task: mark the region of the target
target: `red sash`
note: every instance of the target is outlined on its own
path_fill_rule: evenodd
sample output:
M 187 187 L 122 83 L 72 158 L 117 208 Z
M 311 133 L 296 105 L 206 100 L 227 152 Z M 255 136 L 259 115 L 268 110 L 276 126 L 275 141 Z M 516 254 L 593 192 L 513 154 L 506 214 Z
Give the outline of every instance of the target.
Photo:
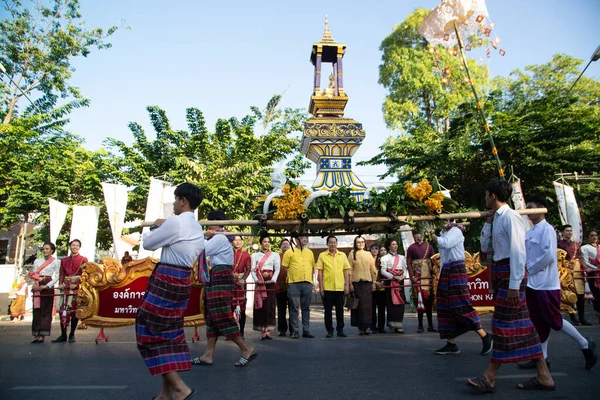
M 267 298 L 267 291 L 264 282 L 265 282 L 262 273 L 262 268 L 268 259 L 271 255 L 271 251 L 268 251 L 262 258 L 258 264 L 255 270 L 256 276 L 257 274 L 258 283 L 255 288 L 254 305 L 254 309 L 261 309 L 263 305 L 263 300 Z
M 391 291 L 392 301 L 394 305 L 400 305 L 405 304 L 401 296 L 401 291 L 402 289 L 400 283 L 396 280 L 392 278 L 391 285 L 392 286 Z M 400 260 L 399 255 L 396 254 L 392 268 L 390 273 L 394 276 L 398 276 L 402 274 L 399 273 L 397 268 Z
M 29 273 L 29 277 L 34 280 L 38 285 L 40 276 L 39 275 L 42 271 L 44 269 L 54 261 L 55 259 L 54 257 L 50 256 L 38 269 L 36 272 L 33 272 Z M 39 309 L 41 306 L 41 301 L 40 292 L 38 291 L 39 292 L 34 292 L 33 297 L 33 303 L 34 309 Z
M 587 274 L 588 277 L 599 277 L 598 279 L 594 279 L 594 285 L 598 288 L 600 289 L 600 273 L 597 269 L 596 271 L 588 271 Z M 596 246 L 597 253 L 595 258 L 589 258 L 590 263 L 598 268 L 600 268 L 600 246 Z

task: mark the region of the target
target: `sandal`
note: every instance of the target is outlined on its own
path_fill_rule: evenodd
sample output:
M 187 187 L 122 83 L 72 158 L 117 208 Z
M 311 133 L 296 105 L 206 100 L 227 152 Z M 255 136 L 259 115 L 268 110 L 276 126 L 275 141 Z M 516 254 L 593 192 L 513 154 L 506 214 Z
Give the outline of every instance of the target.
M 517 388 L 523 390 L 535 390 L 552 391 L 556 390 L 556 386 L 555 385 L 549 386 L 541 384 L 537 378 L 538 377 L 534 377 L 518 385 Z
M 192 360 L 192 365 L 209 366 L 213 366 L 213 363 L 209 363 L 202 360 L 198 357 L 197 357 Z
M 254 353 L 247 358 L 246 358 L 242 356 L 239 360 L 234 366 L 237 367 L 244 367 L 246 366 L 258 356 L 258 353 Z
M 486 393 L 494 393 L 497 389 L 491 385 L 483 375 L 478 377 L 467 380 L 467 385 L 472 388 L 477 392 L 481 394 Z

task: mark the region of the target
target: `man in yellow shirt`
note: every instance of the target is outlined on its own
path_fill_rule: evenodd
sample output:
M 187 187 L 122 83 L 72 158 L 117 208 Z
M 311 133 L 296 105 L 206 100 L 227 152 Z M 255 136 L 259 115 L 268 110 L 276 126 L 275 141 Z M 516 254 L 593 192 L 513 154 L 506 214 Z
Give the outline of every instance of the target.
M 315 338 L 310 332 L 310 307 L 313 290 L 313 271 L 315 262 L 313 252 L 307 248 L 308 240 L 308 236 L 301 236 L 295 239 L 297 248 L 293 247 L 286 251 L 283 258 L 282 266 L 287 273 L 288 287 L 288 297 L 290 301 L 290 322 L 294 331 L 292 338 L 299 339 L 298 312 L 300 308 L 302 313 L 303 338 Z
M 328 251 L 320 254 L 317 263 L 318 278 L 320 291 L 323 300 L 325 325 L 327 332 L 327 338 L 333 337 L 333 331 L 332 310 L 334 305 L 336 309 L 336 320 L 337 324 L 336 329 L 338 337 L 347 337 L 343 330 L 344 326 L 344 293 L 349 293 L 350 275 L 350 265 L 346 255 L 344 253 L 337 250 L 338 242 L 336 236 L 330 235 L 327 240 Z

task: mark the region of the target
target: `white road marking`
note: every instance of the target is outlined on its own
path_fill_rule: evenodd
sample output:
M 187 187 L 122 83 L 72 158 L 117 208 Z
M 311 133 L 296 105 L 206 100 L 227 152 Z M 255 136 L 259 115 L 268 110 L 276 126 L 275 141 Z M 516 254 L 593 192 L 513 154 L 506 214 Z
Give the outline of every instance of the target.
M 500 375 L 496 376 L 496 380 L 509 379 L 521 379 L 530 378 L 535 375 L 535 371 L 530 374 L 524 374 L 504 375 Z M 568 374 L 559 372 L 556 373 L 551 373 L 552 378 L 553 377 L 561 377 L 568 376 Z M 464 377 L 454 378 L 455 380 L 460 382 L 465 381 L 474 377 L 475 376 L 471 377 Z
M 125 385 L 119 386 L 112 386 L 90 385 L 85 386 L 81 385 L 74 386 L 66 385 L 50 385 L 46 386 L 18 386 L 11 389 L 14 390 L 123 390 L 129 387 Z

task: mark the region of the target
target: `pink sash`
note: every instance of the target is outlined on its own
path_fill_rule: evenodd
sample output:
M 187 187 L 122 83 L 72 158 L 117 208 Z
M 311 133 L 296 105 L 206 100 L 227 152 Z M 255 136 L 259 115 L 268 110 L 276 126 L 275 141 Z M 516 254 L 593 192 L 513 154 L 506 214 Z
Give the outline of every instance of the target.
M 263 300 L 267 298 L 267 291 L 264 282 L 265 282 L 261 271 L 263 266 L 271 255 L 271 251 L 268 251 L 262 258 L 258 264 L 255 270 L 256 275 L 258 280 L 258 283 L 255 288 L 254 305 L 254 309 L 261 309 L 263 305 Z
M 390 282 L 392 287 L 391 290 L 392 301 L 394 305 L 400 305 L 405 304 L 401 296 L 401 291 L 402 289 L 400 284 L 401 283 L 394 279 Z M 401 275 L 397 268 L 400 260 L 399 255 L 395 255 L 394 262 L 391 271 L 392 276 L 397 276 Z
M 27 275 L 32 279 L 35 280 L 36 284 L 39 282 L 39 275 L 42 271 L 44 269 L 54 261 L 55 259 L 54 257 L 50 256 L 38 269 L 36 272 L 32 272 Z M 38 291 L 39 292 L 34 292 L 33 299 L 33 303 L 34 309 L 39 309 L 41 306 L 41 301 L 40 292 Z

